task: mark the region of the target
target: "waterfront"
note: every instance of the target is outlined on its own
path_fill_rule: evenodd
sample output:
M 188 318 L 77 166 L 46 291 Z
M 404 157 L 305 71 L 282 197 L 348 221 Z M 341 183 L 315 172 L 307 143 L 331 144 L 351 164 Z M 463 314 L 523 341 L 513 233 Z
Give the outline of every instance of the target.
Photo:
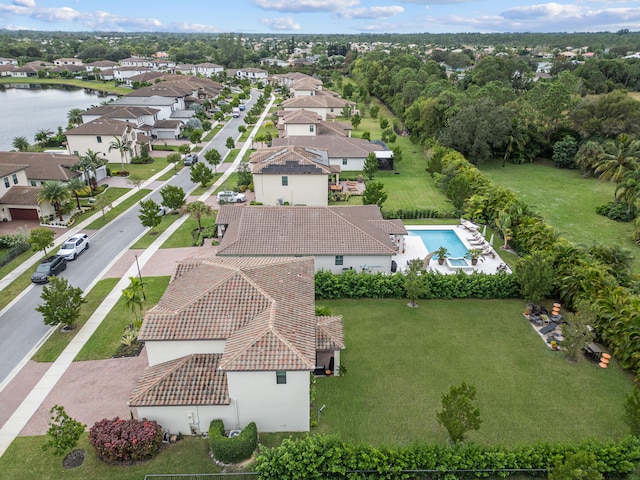
M 74 108 L 86 109 L 93 105 L 98 106 L 101 102 L 117 97 L 100 92 L 73 87 L 44 85 L 14 84 L 0 85 L 0 107 L 4 120 L 0 129 L 0 151 L 7 151 L 13 149 L 12 145 L 13 137 L 24 136 L 30 143 L 34 143 L 34 134 L 41 129 L 49 129 L 56 134 L 58 125 L 66 129 L 68 112 Z

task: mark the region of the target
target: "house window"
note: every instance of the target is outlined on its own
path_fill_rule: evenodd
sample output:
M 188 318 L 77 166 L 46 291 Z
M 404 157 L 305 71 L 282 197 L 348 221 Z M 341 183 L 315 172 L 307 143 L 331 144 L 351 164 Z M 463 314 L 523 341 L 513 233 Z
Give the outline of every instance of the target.
M 281 182 L 282 186 L 288 186 L 288 176 L 282 176 L 281 178 Z
M 18 178 L 16 174 L 12 174 L 12 178 L 13 182 L 14 185 L 18 184 Z
M 343 158 L 342 161 L 342 165 L 346 165 L 348 164 L 348 160 L 345 158 Z
M 101 136 L 98 136 L 96 137 L 97 143 L 102 143 L 102 139 Z
M 343 256 L 341 255 L 337 255 L 335 258 L 335 265 L 343 265 Z
M 32 180 L 30 182 L 31 187 L 32 186 L 37 186 L 36 181 Z
M 314 125 L 309 125 L 309 130 L 312 134 L 314 131 Z
M 286 371 L 276 371 L 276 383 L 279 384 L 286 384 Z
M 76 150 L 75 149 L 73 154 L 76 156 L 80 155 L 78 154 L 80 153 Z
M 10 187 L 10 183 L 8 177 L 4 177 L 4 184 L 6 188 L 9 188 Z

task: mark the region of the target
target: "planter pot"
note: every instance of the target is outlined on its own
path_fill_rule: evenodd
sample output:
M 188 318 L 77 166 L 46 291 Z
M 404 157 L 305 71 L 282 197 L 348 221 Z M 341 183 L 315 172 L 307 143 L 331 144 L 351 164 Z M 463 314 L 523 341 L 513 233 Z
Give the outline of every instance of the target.
M 476 265 L 478 263 L 478 259 L 477 258 L 473 258 L 471 261 L 472 266 L 473 265 Z
M 445 259 L 442 258 L 438 259 L 438 263 L 439 265 L 443 265 L 444 264 L 444 260 Z

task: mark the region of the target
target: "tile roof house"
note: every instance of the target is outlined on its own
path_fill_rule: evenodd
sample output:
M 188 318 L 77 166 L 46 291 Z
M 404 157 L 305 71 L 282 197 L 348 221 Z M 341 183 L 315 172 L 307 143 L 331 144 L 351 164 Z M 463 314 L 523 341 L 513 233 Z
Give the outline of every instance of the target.
M 332 173 L 340 173 L 340 167 L 332 167 L 329 163 L 329 159 L 325 150 L 302 147 L 288 146 L 277 148 L 263 148 L 251 154 L 250 161 L 257 201 L 265 205 L 281 205 L 285 203 L 293 205 L 327 206 L 328 202 L 329 176 Z
M 402 247 L 407 232 L 400 220 L 385 220 L 376 204 L 363 206 L 306 207 L 302 206 L 221 206 L 216 219 L 220 240 L 217 255 L 228 257 L 313 256 L 315 272 L 323 269 L 338 273 L 351 269 L 359 271 L 391 273 L 392 260 Z
M 291 98 L 282 102 L 282 106 L 285 112 L 297 110 L 306 110 L 314 112 L 321 116 L 322 120 L 340 115 L 344 106 L 354 107 L 354 102 L 333 96 L 329 95 L 308 95 Z
M 315 317 L 313 260 L 309 258 L 229 258 L 215 257 L 186 259 L 177 264 L 169 286 L 156 306 L 147 312 L 138 337 L 145 342 L 149 366 L 141 376 L 129 399 L 129 405 L 136 408 L 138 416 L 156 420 L 170 433 L 189 433 L 206 431 L 212 419 L 222 419 L 225 424 L 241 428 L 254 420 L 260 431 L 309 431 L 309 409 L 310 372 L 315 372 L 318 359 L 333 363 L 335 372 L 339 370 L 340 350 L 345 349 L 341 317 Z
M 64 181 L 80 176 L 80 172 L 72 171 L 71 166 L 78 162 L 78 157 L 62 154 L 35 152 L 0 152 L 0 218 L 10 220 L 35 220 L 54 213 L 53 207 L 46 203 L 39 205 L 37 199 L 42 183 L 53 180 Z

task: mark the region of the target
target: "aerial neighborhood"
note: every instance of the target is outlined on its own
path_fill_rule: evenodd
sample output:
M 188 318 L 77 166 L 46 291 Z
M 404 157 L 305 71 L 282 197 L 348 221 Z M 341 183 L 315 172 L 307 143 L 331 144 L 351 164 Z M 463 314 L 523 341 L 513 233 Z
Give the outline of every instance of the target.
M 623 29 L 615 34 L 359 35 L 330 38 L 282 35 L 71 35 L 72 40 L 41 32 L 19 38 L 0 30 L 0 99 L 20 89 L 40 89 L 45 103 L 47 88 L 84 88 L 106 99 L 85 109 L 70 105 L 56 133 L 33 118 L 34 140 L 20 133 L 0 155 L 0 339 L 0 403 L 0 471 L 20 457 L 20 449 L 53 449 L 87 478 L 116 475 L 115 467 L 139 474 L 249 473 L 260 478 L 304 478 L 303 470 L 345 475 L 392 471 L 409 478 L 428 478 L 437 470 L 453 477 L 463 470 L 479 475 L 576 477 L 562 474 L 576 464 L 596 478 L 626 477 L 640 466 L 640 306 L 638 288 L 640 265 L 640 35 Z M 59 478 L 57 463 L 38 465 L 42 478 Z

